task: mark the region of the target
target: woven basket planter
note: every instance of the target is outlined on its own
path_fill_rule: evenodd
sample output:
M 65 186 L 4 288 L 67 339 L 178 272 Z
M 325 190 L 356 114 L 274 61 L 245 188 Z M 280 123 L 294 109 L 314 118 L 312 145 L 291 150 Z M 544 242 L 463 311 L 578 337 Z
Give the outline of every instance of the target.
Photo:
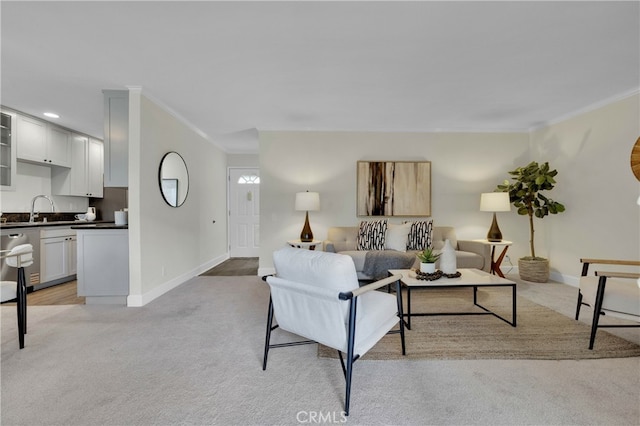
M 546 259 L 531 260 L 522 258 L 518 260 L 519 275 L 521 279 L 528 281 L 542 283 L 548 282 L 549 278 L 549 261 Z

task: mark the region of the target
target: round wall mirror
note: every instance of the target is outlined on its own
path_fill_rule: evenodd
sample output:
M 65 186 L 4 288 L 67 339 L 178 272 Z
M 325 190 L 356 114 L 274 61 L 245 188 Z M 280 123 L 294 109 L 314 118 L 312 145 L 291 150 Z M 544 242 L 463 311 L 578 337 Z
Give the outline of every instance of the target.
M 164 199 L 171 207 L 178 207 L 183 204 L 187 197 L 189 186 L 189 182 L 188 171 L 184 160 L 177 152 L 169 152 L 163 156 L 160 164 L 159 173 L 159 185 Z

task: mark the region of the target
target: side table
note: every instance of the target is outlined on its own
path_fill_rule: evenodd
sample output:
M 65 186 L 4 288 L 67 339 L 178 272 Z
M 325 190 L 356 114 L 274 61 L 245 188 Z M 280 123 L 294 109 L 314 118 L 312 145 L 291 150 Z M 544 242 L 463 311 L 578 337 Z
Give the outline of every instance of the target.
M 495 275 L 497 275 L 503 278 L 505 277 L 501 270 L 500 267 L 503 260 L 509 247 L 513 242 L 505 240 L 498 242 L 489 241 L 485 239 L 480 240 L 473 240 L 481 243 L 492 246 L 491 251 L 491 267 L 490 272 Z M 503 247 L 502 251 L 496 260 L 495 257 L 496 247 Z
M 311 250 L 315 250 L 317 246 L 318 248 L 319 246 L 319 250 L 322 250 L 322 246 L 323 242 L 320 240 L 314 240 L 310 242 L 303 242 L 299 239 L 295 239 L 297 240 L 291 240 L 287 241 L 287 244 L 295 248 L 299 248 Z

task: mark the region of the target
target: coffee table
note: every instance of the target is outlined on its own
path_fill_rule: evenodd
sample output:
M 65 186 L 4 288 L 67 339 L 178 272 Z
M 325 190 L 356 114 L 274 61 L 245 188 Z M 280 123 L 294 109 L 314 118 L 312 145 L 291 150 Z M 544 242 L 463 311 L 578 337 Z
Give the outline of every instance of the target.
M 407 308 L 406 312 L 403 316 L 407 318 L 405 322 L 408 329 L 411 329 L 411 316 L 461 315 L 492 315 L 516 328 L 516 283 L 507 279 L 476 269 L 468 269 L 462 268 L 457 270 L 461 273 L 461 277 L 455 278 L 451 278 L 443 277 L 435 281 L 418 280 L 414 271 L 407 269 L 394 269 L 388 271 L 390 275 L 401 274 L 403 278 L 400 281 L 402 286 L 406 287 L 407 291 Z M 473 298 L 474 305 L 482 309 L 482 312 L 418 313 L 411 313 L 411 291 L 416 288 L 429 289 L 458 288 L 461 287 L 473 287 Z M 479 304 L 477 298 L 477 291 L 479 287 L 511 287 L 512 297 L 512 317 L 510 321 Z

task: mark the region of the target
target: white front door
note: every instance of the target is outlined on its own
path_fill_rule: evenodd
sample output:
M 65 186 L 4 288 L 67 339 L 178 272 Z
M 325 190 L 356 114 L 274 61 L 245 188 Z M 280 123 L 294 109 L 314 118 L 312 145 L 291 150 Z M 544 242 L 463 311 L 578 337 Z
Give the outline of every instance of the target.
M 228 181 L 229 207 L 229 257 L 259 257 L 259 223 L 260 191 L 259 168 L 230 168 Z

